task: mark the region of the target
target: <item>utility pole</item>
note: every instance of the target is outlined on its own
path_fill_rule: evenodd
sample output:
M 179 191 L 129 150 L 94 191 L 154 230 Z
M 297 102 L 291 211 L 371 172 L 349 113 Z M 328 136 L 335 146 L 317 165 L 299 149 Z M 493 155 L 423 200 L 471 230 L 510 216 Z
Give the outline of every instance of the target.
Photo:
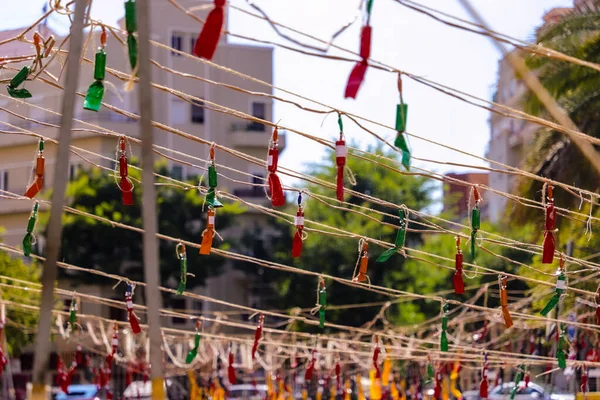
M 58 140 L 59 140 L 55 163 L 53 189 L 47 235 L 45 261 L 41 279 L 42 285 L 41 306 L 35 344 L 31 400 L 45 400 L 49 397 L 45 390 L 45 375 L 48 370 L 52 316 L 52 310 L 54 303 L 54 289 L 57 273 L 57 263 L 60 251 L 62 232 L 62 217 L 68 173 L 72 125 L 79 74 L 83 39 L 84 18 L 88 0 L 76 0 L 74 17 L 71 27 L 69 46 L 69 57 L 66 70 L 65 88 L 62 101 L 62 114 Z
M 142 215 L 144 232 L 143 237 L 143 251 L 144 271 L 146 284 L 146 297 L 148 309 L 148 334 L 150 345 L 150 353 L 152 392 L 152 400 L 165 400 L 164 381 L 162 359 L 162 341 L 159 311 L 162 307 L 161 294 L 159 290 L 159 245 L 157 237 L 157 227 L 156 194 L 154 178 L 153 135 L 152 119 L 153 109 L 151 88 L 149 12 L 150 12 L 149 0 L 136 0 L 139 45 L 138 49 L 139 53 L 137 64 L 139 76 L 139 101 L 141 121 L 140 125 L 142 144 L 142 154 L 141 161 L 143 170 L 142 175 Z

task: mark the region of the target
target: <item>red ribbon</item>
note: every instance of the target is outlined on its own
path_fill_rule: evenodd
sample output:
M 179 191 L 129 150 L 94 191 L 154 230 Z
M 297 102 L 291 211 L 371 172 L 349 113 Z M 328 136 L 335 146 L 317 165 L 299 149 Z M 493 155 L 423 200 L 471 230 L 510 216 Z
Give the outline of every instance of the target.
M 479 390 L 480 395 L 480 399 L 487 399 L 488 397 L 488 382 L 487 377 L 483 377 L 483 378 L 480 383 Z
M 264 316 L 261 314 L 259 317 L 259 322 L 257 327 L 255 331 L 254 341 L 252 349 L 252 360 L 255 360 L 256 353 L 258 349 L 259 342 L 262 335 L 262 327 L 264 320 Z
M 311 380 L 312 376 L 314 370 L 317 357 L 317 353 L 316 349 L 313 349 L 312 353 L 312 357 L 309 363 L 305 372 L 305 381 L 307 382 Z
M 370 57 L 371 37 L 372 29 L 368 24 L 362 27 L 361 35 L 360 54 L 362 60 L 355 65 L 349 77 L 345 91 L 345 98 L 356 98 L 359 89 L 361 84 L 364 79 L 368 65 L 368 58 Z
M 335 371 L 337 384 L 336 386 L 338 394 L 341 390 L 341 368 L 339 362 L 336 362 L 335 367 Z
M 137 317 L 134 311 L 133 303 L 131 294 L 126 294 L 125 297 L 127 307 L 128 317 L 131 329 L 134 334 L 138 334 L 141 333 L 141 329 L 138 318 Z
M 435 381 L 434 392 L 434 396 L 433 394 L 434 399 L 440 399 L 441 397 L 441 373 L 438 369 L 438 371 L 436 371 Z
M 231 350 L 231 345 L 228 357 L 228 377 L 229 381 L 232 385 L 236 383 L 236 377 L 235 368 L 233 367 L 234 357 L 234 356 Z
M 547 264 L 552 264 L 554 259 L 555 245 L 555 240 L 554 233 L 556 218 L 556 210 L 554 206 L 554 202 L 552 198 L 550 198 L 545 210 L 545 231 L 543 244 L 543 248 L 542 263 Z
M 126 151 L 126 147 L 125 138 L 120 138 L 119 141 L 119 174 L 120 176 L 119 187 L 122 193 L 122 205 L 133 205 L 133 186 L 131 182 L 128 177 L 128 167 Z
M 336 159 L 337 171 L 336 194 L 338 201 L 344 201 L 344 171 L 346 163 L 347 150 L 344 139 L 339 139 L 341 140 L 336 141 Z
M 300 206 L 297 212 L 296 219 L 296 227 L 297 229 L 293 239 L 292 248 L 292 257 L 296 258 L 301 256 L 302 248 L 302 233 L 304 226 L 304 213 L 301 206 Z
M 453 283 L 454 289 L 456 294 L 464 294 L 465 286 L 464 288 L 463 273 L 463 254 L 459 252 L 455 257 L 455 272 L 453 276 Z
M 279 178 L 277 174 L 276 175 L 278 164 L 278 156 L 279 152 L 275 144 L 269 149 L 268 156 L 268 168 L 269 174 L 268 178 L 269 188 L 272 205 L 275 207 L 277 207 L 285 205 L 285 198 L 283 192 L 282 186 Z
M 378 358 L 380 353 L 380 349 L 378 345 L 379 344 L 377 344 L 374 350 L 373 357 L 372 356 L 373 361 L 373 365 L 375 369 L 376 373 L 376 378 L 379 379 L 381 378 L 381 373 L 380 368 L 378 364 Z
M 215 7 L 210 12 L 202 29 L 197 39 L 193 52 L 194 55 L 211 60 L 216 50 L 221 33 L 224 17 L 224 10 L 225 0 L 214 0 Z

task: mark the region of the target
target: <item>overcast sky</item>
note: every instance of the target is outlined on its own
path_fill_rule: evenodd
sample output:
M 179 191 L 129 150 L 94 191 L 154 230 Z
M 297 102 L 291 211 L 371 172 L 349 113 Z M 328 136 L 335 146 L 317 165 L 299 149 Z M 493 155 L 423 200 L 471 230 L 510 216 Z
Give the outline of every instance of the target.
M 373 31 L 372 58 L 490 100 L 496 79 L 499 54 L 487 39 L 446 26 L 406 8 L 391 0 L 374 0 L 372 21 Z M 278 47 L 274 53 L 275 85 L 342 109 L 393 125 L 398 94 L 396 87 L 396 75 L 370 69 L 356 101 L 343 99 L 345 84 L 352 66 L 348 63 L 305 56 Z M 489 137 L 488 112 L 460 102 L 417 83 L 404 80 L 404 100 L 409 104 L 408 131 L 483 156 Z M 275 20 L 326 39 L 355 13 L 359 0 L 254 0 Z M 556 6 L 570 6 L 573 0 L 471 0 L 494 29 L 521 39 L 529 39 L 546 11 Z M 331 139 L 337 135 L 336 118 L 314 115 L 284 104 L 275 104 L 275 121 L 315 135 Z M 40 16 L 44 1 L 40 0 L 5 1 L 0 19 L 0 27 L 7 29 L 28 25 Z M 324 154 L 322 147 L 295 135 L 288 135 L 288 146 L 280 162 L 287 167 L 300 168 Z M 266 22 L 232 10 L 228 26 L 232 32 L 281 42 Z M 417 140 L 410 140 L 414 155 L 438 160 L 483 165 L 481 161 Z M 123 2 L 115 0 L 95 0 L 93 10 L 94 17 L 113 24 L 123 13 Z M 419 0 L 424 4 L 464 18 L 468 18 L 456 0 Z M 360 20 L 335 41 L 341 46 L 357 50 L 359 43 Z M 367 134 L 352 126 L 349 121 L 345 124 L 347 137 L 360 141 L 363 146 L 373 141 Z M 64 32 L 68 24 L 55 17 L 49 23 L 54 29 Z M 442 172 L 450 171 L 450 167 L 421 164 L 427 168 Z M 390 139 L 395 136 L 392 132 L 380 129 L 379 133 Z M 233 4 L 247 7 L 245 0 L 231 0 Z M 198 4 L 192 0 L 182 0 L 185 5 Z

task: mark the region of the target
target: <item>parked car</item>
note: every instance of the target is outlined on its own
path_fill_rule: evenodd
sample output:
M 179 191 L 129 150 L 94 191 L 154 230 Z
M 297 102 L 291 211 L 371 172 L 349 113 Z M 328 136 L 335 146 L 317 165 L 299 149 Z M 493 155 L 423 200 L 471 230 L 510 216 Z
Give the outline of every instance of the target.
M 57 393 L 54 398 L 56 400 L 106 400 L 106 393 L 102 389 L 98 389 L 95 384 L 78 384 L 68 386 L 68 394 L 61 391 Z
M 149 380 L 144 383 L 143 381 L 134 381 L 127 387 L 123 393 L 123 398 L 126 400 L 150 400 L 152 393 L 152 386 Z M 165 379 L 165 389 L 168 400 L 185 400 L 189 398 L 189 394 L 183 386 L 173 379 Z
M 535 383 L 530 383 L 526 388 L 524 382 L 520 382 L 518 390 L 515 397 L 515 400 L 575 400 L 575 395 L 571 393 L 560 393 L 552 392 Z M 509 382 L 499 385 L 490 390 L 488 398 L 491 400 L 505 400 L 510 398 L 510 394 L 514 386 L 514 382 Z
M 257 400 L 266 398 L 267 390 L 267 385 L 257 385 L 255 386 L 251 384 L 240 384 L 238 385 L 233 385 L 229 387 L 227 398 L 229 400 L 235 400 L 239 399 L 248 400 Z

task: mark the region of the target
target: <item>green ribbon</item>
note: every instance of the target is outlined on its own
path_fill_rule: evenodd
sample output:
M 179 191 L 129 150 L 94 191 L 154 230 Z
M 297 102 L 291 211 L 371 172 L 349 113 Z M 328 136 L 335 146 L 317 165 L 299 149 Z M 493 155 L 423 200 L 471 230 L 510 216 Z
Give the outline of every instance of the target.
M 71 330 L 74 330 L 77 318 L 77 302 L 75 298 L 72 301 L 71 307 L 70 310 L 70 322 Z
M 23 246 L 23 251 L 25 256 L 29 257 L 32 251 L 32 247 L 34 240 L 33 233 L 37 220 L 37 216 L 39 205 L 40 204 L 36 201 L 34 205 L 28 221 L 27 232 L 22 242 Z
M 24 66 L 11 80 L 7 86 L 7 90 L 10 96 L 14 98 L 29 98 L 33 95 L 26 89 L 22 88 L 18 90 L 18 87 L 25 82 L 30 72 L 30 68 L 28 66 Z
M 177 294 L 180 295 L 184 292 L 186 288 L 187 274 L 187 258 L 182 256 L 180 256 L 180 280 L 179 285 L 177 289 Z
M 441 319 L 442 325 L 442 330 L 440 338 L 440 350 L 444 352 L 447 352 L 449 348 L 449 345 L 447 336 L 446 332 L 448 323 L 448 316 L 449 306 L 446 302 L 442 307 L 442 309 L 443 315 Z
M 188 353 L 186 357 L 186 363 L 189 364 L 193 362 L 193 361 L 196 357 L 199 349 L 201 337 L 199 332 L 196 332 L 196 334 L 194 340 L 194 346 Z
M 515 377 L 515 384 L 511 391 L 510 398 L 511 400 L 515 400 L 514 399 L 519 388 L 519 382 L 523 379 L 524 373 L 524 366 L 520 364 L 519 369 L 519 370 Z
M 408 224 L 408 220 L 404 209 L 400 207 L 399 212 L 399 227 L 395 241 L 395 245 L 393 248 L 385 250 L 375 261 L 381 263 L 387 261 L 395 254 L 404 247 L 406 236 L 406 232 Z

